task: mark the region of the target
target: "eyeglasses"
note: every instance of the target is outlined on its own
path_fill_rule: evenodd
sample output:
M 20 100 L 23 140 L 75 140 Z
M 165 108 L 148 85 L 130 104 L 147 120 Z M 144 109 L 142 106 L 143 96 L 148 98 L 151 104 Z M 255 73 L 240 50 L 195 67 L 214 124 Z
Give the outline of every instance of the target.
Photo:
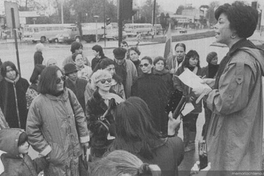
M 106 82 L 106 80 L 109 84 L 110 83 L 112 82 L 112 78 L 107 78 L 109 79 L 102 79 L 99 81 L 103 84 L 107 83 Z
M 143 65 L 144 67 L 148 67 L 150 65 L 146 63 L 145 64 L 141 64 L 139 65 L 142 69 Z
M 65 81 L 66 79 L 66 77 L 65 76 L 61 76 L 61 77 L 56 79 L 56 84 L 62 83 L 61 82 L 61 81 Z

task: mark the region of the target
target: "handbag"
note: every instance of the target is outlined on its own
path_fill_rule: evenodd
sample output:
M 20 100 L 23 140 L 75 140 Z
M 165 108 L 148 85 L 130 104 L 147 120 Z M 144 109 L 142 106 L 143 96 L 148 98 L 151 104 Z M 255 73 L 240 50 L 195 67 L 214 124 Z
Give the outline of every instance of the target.
M 88 168 L 87 152 L 85 147 L 82 147 L 82 154 L 83 155 L 79 156 L 79 175 L 82 176 L 87 176 L 89 175 Z M 69 91 L 68 90 L 68 95 L 71 107 L 73 111 L 73 112 L 75 116 L 75 113 L 72 102 L 71 96 Z M 76 125 L 76 129 L 79 137 L 79 133 L 77 129 L 77 122 Z

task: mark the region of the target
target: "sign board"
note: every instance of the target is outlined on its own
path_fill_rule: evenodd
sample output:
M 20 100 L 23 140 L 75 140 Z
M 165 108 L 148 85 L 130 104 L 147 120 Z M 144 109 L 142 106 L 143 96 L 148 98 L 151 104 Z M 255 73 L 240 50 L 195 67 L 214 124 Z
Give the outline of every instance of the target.
M 11 11 L 13 8 L 15 21 L 16 28 L 20 26 L 19 15 L 18 7 L 17 3 L 5 1 L 4 4 L 5 8 L 5 12 L 7 25 L 8 28 L 12 28 L 13 27 L 12 24 L 12 16 Z

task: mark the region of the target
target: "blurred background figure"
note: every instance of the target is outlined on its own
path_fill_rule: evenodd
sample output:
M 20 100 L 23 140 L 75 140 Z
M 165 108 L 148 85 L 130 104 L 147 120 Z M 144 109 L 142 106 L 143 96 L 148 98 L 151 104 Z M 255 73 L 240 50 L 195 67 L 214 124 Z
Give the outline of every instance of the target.
M 66 58 L 64 60 L 62 64 L 62 68 L 68 63 L 73 63 L 74 61 L 72 59 L 72 55 L 75 54 L 81 54 L 83 55 L 83 46 L 81 42 L 74 41 L 71 45 L 71 49 L 70 50 L 72 54 Z M 83 56 L 84 59 L 84 64 L 88 66 L 90 66 L 91 65 L 87 57 Z
M 10 61 L 7 61 L 2 64 L 1 73 L 3 79 L 0 84 L 0 106 L 7 122 L 10 128 L 20 128 L 25 129 L 28 110 L 27 109 L 26 92 L 29 86 L 29 84 L 27 80 L 21 77 L 20 76 L 15 64 Z
M 139 57 L 141 53 L 138 48 L 139 47 L 132 47 L 128 49 L 127 52 L 127 59 L 130 59 L 134 64 L 137 70 L 138 73 L 138 77 L 139 76 L 143 74 L 141 68 L 139 67 L 140 61 Z
M 171 74 L 175 74 L 177 70 L 181 65 L 181 64 L 183 61 L 185 57 L 186 47 L 184 43 L 177 43 L 175 46 L 174 51 L 175 49 L 175 56 L 169 57 L 166 62 L 166 65 L 169 70 Z
M 126 41 L 122 41 L 121 43 L 121 47 L 126 49 L 127 51 L 129 48 L 129 46 L 127 42 Z
M 211 52 L 207 55 L 206 60 L 208 64 L 208 65 L 202 68 L 202 77 L 207 78 L 215 78 L 215 76 L 218 70 L 219 66 L 218 61 L 218 57 L 216 52 Z M 203 101 L 204 108 L 205 122 L 203 126 L 202 135 L 205 140 L 207 132 L 207 131 L 209 124 L 211 115 L 211 111 L 207 106 L 207 105 L 206 101 Z
M 35 48 L 36 52 L 34 54 L 34 65 L 38 64 L 42 64 L 44 59 L 43 56 L 42 51 L 43 53 L 44 47 L 45 46 L 41 43 L 37 43 L 39 44 L 36 44 Z
M 84 94 L 85 88 L 88 82 L 88 81 L 84 79 L 78 78 L 77 73 L 78 71 L 74 63 L 69 63 L 64 66 L 64 72 L 67 77 L 65 81 L 65 86 L 73 91 L 73 92 L 76 96 L 78 100 L 84 111 L 85 113 L 85 101 Z
M 182 92 L 184 97 L 186 98 L 186 102 L 190 102 L 193 104 L 194 108 L 192 111 L 183 117 L 183 134 L 185 146 L 185 152 L 187 152 L 191 151 L 195 149 L 195 141 L 197 129 L 196 128 L 196 123 L 198 116 L 202 111 L 202 105 L 201 101 L 198 103 L 194 102 L 196 101 L 195 95 L 191 90 L 191 88 L 187 86 L 182 82 L 180 80 L 177 76 L 178 76 L 183 73 L 186 69 L 188 69 L 195 74 L 199 76 L 201 76 L 202 72 L 201 73 L 199 54 L 194 50 L 190 50 L 186 55 L 181 67 L 179 67 L 175 74 L 178 75 L 173 77 L 173 79 L 174 87 L 178 90 Z
M 91 176 L 118 176 L 122 175 L 133 176 L 161 176 L 161 172 L 159 167 L 156 165 L 150 165 L 146 163 L 144 163 L 136 156 L 126 151 L 122 150 L 116 150 L 112 152 L 111 152 L 101 159 L 92 164 L 91 169 Z
M 46 61 L 46 65 L 47 67 L 50 66 L 57 66 L 58 65 L 56 60 L 53 58 L 51 58 Z
M 131 60 L 127 59 L 125 59 L 126 51 L 126 49 L 119 47 L 121 48 L 115 48 L 113 51 L 114 57 L 115 57 L 114 61 L 115 63 L 115 68 L 116 74 L 122 78 L 122 81 L 125 91 L 126 98 L 130 97 L 131 93 L 131 87 L 133 83 L 136 79 L 138 75 L 137 72 L 137 70 L 135 66 Z
M 84 60 L 83 55 L 79 53 L 76 53 L 72 55 L 72 59 L 75 65 L 76 65 L 77 71 L 78 69 L 77 75 L 79 78 L 84 79 L 88 81 L 89 81 L 90 77 L 92 73 L 92 71 L 91 67 L 84 64 Z
M 100 63 L 102 59 L 107 58 L 104 54 L 103 49 L 100 45 L 94 45 L 92 48 L 93 53 L 94 55 L 94 59 L 93 57 L 91 67 L 93 71 L 94 71 L 94 70 L 98 63 Z
M 30 79 L 31 84 L 28 88 L 26 92 L 27 108 L 28 110 L 31 104 L 34 99 L 39 93 L 37 89 L 37 88 L 39 81 L 42 70 L 46 67 L 45 66 L 40 64 L 36 64 L 33 71 L 31 76 Z

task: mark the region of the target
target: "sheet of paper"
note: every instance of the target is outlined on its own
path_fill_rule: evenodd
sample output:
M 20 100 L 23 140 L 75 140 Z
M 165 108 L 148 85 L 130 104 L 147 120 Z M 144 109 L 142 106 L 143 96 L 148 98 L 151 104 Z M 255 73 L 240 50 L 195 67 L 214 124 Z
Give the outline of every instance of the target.
M 194 89 L 197 88 L 201 88 L 199 89 L 204 88 L 204 89 L 207 88 L 211 88 L 206 84 L 202 84 L 202 79 L 194 73 L 192 72 L 188 69 L 186 69 L 182 74 L 177 77 L 186 85 Z
M 195 109 L 194 108 L 193 104 L 189 102 L 188 104 L 187 102 L 183 110 L 182 111 L 182 115 L 184 116 L 191 112 L 191 111 Z

